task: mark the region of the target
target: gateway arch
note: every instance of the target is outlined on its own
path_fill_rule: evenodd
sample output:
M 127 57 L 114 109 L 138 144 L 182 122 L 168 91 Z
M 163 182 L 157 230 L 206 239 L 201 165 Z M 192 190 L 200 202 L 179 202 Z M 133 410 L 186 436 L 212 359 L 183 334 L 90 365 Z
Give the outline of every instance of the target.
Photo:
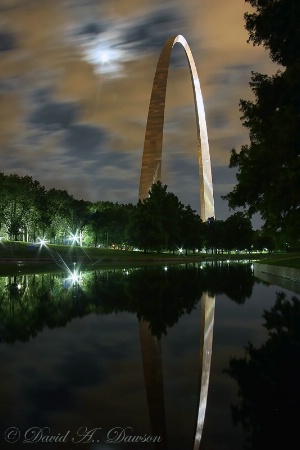
M 161 181 L 161 169 L 164 117 L 168 73 L 172 48 L 178 42 L 183 46 L 188 60 L 193 88 L 195 108 L 200 186 L 200 216 L 203 221 L 215 216 L 210 156 L 204 107 L 199 80 L 194 60 L 188 44 L 182 35 L 172 37 L 167 40 L 161 52 L 157 66 L 152 89 L 146 129 L 140 179 L 139 200 L 143 200 L 148 197 L 152 184 Z M 162 442 L 158 444 L 156 448 L 167 450 L 168 446 L 164 399 L 162 360 L 160 341 L 153 337 L 147 322 L 140 318 L 139 325 L 145 384 L 148 404 L 149 416 L 153 435 L 158 435 L 162 437 Z M 207 399 L 211 361 L 215 304 L 215 298 L 206 291 L 201 298 L 200 349 L 200 364 L 198 404 L 193 450 L 199 450 L 203 430 Z
M 213 189 L 212 180 L 210 156 L 204 106 L 196 66 L 191 51 L 187 42 L 182 35 L 172 37 L 167 40 L 161 52 L 155 74 L 149 108 L 145 137 L 140 180 L 139 199 L 144 200 L 148 195 L 152 184 L 161 181 L 161 168 L 163 135 L 165 104 L 169 65 L 172 49 L 175 44 L 179 43 L 183 46 L 188 60 L 193 88 L 195 108 L 197 137 L 198 155 L 200 186 L 200 216 L 203 221 L 215 216 L 214 209 Z

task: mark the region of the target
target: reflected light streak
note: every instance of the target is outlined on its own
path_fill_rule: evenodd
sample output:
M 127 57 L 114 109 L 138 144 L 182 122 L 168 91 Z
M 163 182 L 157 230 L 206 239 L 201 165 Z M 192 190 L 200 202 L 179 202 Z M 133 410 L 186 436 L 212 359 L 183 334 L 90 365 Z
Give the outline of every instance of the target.
M 69 278 L 73 283 L 73 284 L 78 283 L 82 280 L 81 276 L 80 272 L 79 274 L 76 270 L 72 273 L 71 274 Z
M 73 285 L 74 285 L 78 284 L 82 282 L 82 275 L 81 271 L 79 271 L 75 268 L 76 264 L 76 262 L 73 262 L 74 266 L 73 270 L 72 270 L 68 268 L 68 271 L 69 275 L 67 279 L 67 280 L 71 281 Z

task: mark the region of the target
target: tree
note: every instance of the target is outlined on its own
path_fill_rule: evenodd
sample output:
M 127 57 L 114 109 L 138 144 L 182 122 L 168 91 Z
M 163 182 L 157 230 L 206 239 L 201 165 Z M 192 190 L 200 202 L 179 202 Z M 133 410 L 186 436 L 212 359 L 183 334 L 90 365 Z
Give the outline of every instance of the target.
M 243 125 L 249 129 L 250 145 L 243 145 L 239 154 L 234 148 L 231 153 L 230 168 L 237 168 L 237 184 L 232 191 L 223 198 L 228 199 L 230 208 L 242 207 L 248 210 L 249 214 L 260 213 L 266 227 L 284 232 L 288 239 L 295 242 L 299 239 L 300 221 L 300 140 L 299 129 L 300 107 L 300 34 L 298 22 L 300 11 L 300 3 L 295 0 L 245 0 L 258 10 L 251 14 L 245 13 L 246 27 L 249 32 L 249 41 L 257 45 L 261 44 L 270 51 L 272 60 L 285 66 L 284 70 L 270 76 L 252 72 L 250 85 L 255 97 L 255 101 L 240 100 Z
M 227 250 L 250 250 L 253 242 L 253 231 L 251 222 L 250 218 L 241 212 L 237 212 L 227 218 L 224 224 L 225 238 L 223 244 Z
M 122 248 L 128 246 L 128 230 L 130 218 L 133 209 L 133 205 L 127 204 L 111 203 L 110 207 L 105 209 L 102 213 L 102 219 L 103 221 L 105 234 L 107 238 L 107 242 L 114 246 L 114 248 Z
M 202 248 L 204 241 L 204 225 L 199 215 L 188 205 L 182 209 L 181 214 L 180 222 L 181 228 L 180 234 L 181 240 L 181 247 L 185 248 L 187 254 L 188 250 L 193 250 L 194 252 L 196 248 Z
M 113 244 L 118 247 L 123 248 L 123 246 L 127 247 L 128 243 L 128 229 L 131 215 L 134 208 L 132 204 L 121 204 L 105 201 L 99 201 L 90 205 L 90 214 L 88 220 L 88 229 L 90 237 L 90 241 L 95 247 L 100 244 L 108 246 Z
M 272 61 L 279 63 L 284 66 L 290 66 L 299 58 L 300 34 L 299 20 L 300 14 L 300 4 L 298 0 L 244 0 L 257 10 L 257 12 L 244 14 L 246 23 L 245 27 L 249 33 L 249 37 L 248 42 L 253 42 L 254 45 L 262 45 L 269 50 Z
M 45 188 L 37 181 L 28 176 L 21 177 L 15 174 L 7 175 L 1 174 L 0 179 L 0 189 L 1 193 L 0 206 L 0 222 L 11 240 L 17 240 L 20 238 L 27 241 L 31 238 L 35 241 L 37 229 L 41 226 L 46 224 L 43 218 L 43 211 L 45 203 Z
M 47 193 L 47 203 L 48 213 L 51 220 L 50 237 L 56 241 L 64 242 L 71 240 L 72 235 L 75 240 L 82 243 L 82 235 L 83 229 L 87 223 L 89 214 L 88 209 L 88 203 L 83 200 L 77 200 L 65 190 L 59 190 L 52 188 Z
M 106 211 L 114 208 L 114 203 L 107 201 L 98 201 L 94 203 L 90 203 L 89 208 L 88 227 L 87 225 L 88 235 L 88 241 L 96 247 L 101 244 L 107 246 L 109 241 L 108 237 L 109 235 L 110 225 L 107 219 Z
M 148 250 L 160 251 L 164 249 L 173 250 L 180 245 L 180 220 L 183 207 L 175 194 L 167 192 L 167 187 L 160 182 L 153 184 L 149 192 L 149 197 L 142 201 L 139 201 L 132 216 L 130 231 L 132 244 L 147 251 Z
M 67 191 L 63 190 L 58 190 L 53 188 L 48 191 L 46 195 L 47 201 L 47 208 L 49 216 L 51 220 L 51 224 L 48 231 L 48 236 L 53 239 L 54 243 L 63 242 L 63 239 L 67 237 L 67 233 L 70 233 L 71 230 L 68 229 L 68 216 L 70 212 L 72 201 L 72 196 L 69 195 Z
M 255 230 L 253 233 L 253 246 L 254 250 L 261 251 L 266 250 L 270 252 L 280 248 L 277 234 L 265 228 L 260 230 Z M 283 248 L 285 247 L 280 247 Z
M 224 243 L 225 237 L 224 221 L 220 220 L 216 220 L 212 217 L 207 220 L 205 224 L 205 249 L 211 249 L 211 253 L 217 253 L 219 249 L 224 249 L 225 247 Z
M 68 223 L 71 233 L 74 238 L 76 243 L 79 243 L 82 247 L 84 230 L 88 222 L 88 203 L 82 199 L 80 200 L 72 198 L 70 210 L 68 216 Z

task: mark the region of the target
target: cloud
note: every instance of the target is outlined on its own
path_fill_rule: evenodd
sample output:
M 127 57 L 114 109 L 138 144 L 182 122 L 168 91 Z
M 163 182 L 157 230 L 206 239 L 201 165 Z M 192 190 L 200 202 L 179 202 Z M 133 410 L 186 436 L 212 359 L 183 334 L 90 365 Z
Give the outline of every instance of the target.
M 52 102 L 46 103 L 38 102 L 42 103 L 34 112 L 30 117 L 29 122 L 34 126 L 38 127 L 42 129 L 50 130 L 61 129 L 69 129 L 75 121 L 78 114 L 78 108 L 74 104 L 70 103 L 66 103 Z
M 14 139 L 15 135 L 20 129 L 20 124 L 22 117 L 22 111 L 21 107 L 19 103 L 19 97 L 17 93 L 11 92 L 0 92 L 0 146 L 3 146 L 10 142 L 10 141 Z M 1 154 L 1 147 L 0 148 L 0 156 Z
M 90 38 L 97 36 L 107 30 L 108 26 L 108 25 L 100 21 L 91 21 L 93 22 L 89 22 L 83 25 L 78 34 L 90 36 Z
M 231 148 L 248 142 L 247 130 L 242 128 L 238 106 L 240 98 L 251 98 L 252 94 L 248 84 L 252 70 L 270 72 L 274 67 L 262 48 L 253 48 L 246 44 L 247 36 L 243 19 L 245 5 L 234 0 L 224 3 L 215 0 L 187 1 L 183 4 L 177 0 L 167 2 L 139 0 L 119 2 L 87 0 L 73 1 L 45 0 L 41 2 L 25 0 L 11 2 L 1 3 L 0 58 L 0 152 L 2 170 L 31 175 L 47 185 L 53 184 L 67 189 L 74 195 L 94 199 L 102 196 L 113 201 L 121 195 L 136 202 L 147 113 L 155 70 L 162 45 L 171 35 L 183 34 L 189 43 L 199 74 L 206 113 L 212 164 L 216 167 L 228 165 Z M 193 93 L 187 61 L 182 47 L 177 44 L 172 53 L 166 104 L 163 166 L 167 167 L 165 183 L 174 180 L 173 187 L 187 198 L 197 196 L 194 192 L 198 188 L 197 145 Z M 186 161 L 185 172 L 179 176 L 166 164 L 173 157 L 179 161 Z M 228 171 L 228 180 L 215 186 L 217 192 L 233 183 Z M 195 166 L 194 177 L 188 168 Z M 198 199 L 193 206 L 198 209 Z
M 13 50 L 17 47 L 16 40 L 16 39 L 13 33 L 2 31 L 0 29 L 0 52 L 5 52 Z
M 84 124 L 75 124 L 71 125 L 65 134 L 63 140 L 63 144 L 68 150 L 68 154 L 75 158 L 90 159 L 94 159 L 101 151 L 105 146 L 107 144 L 108 138 L 106 131 L 100 128 Z
M 150 13 L 134 19 L 134 23 L 128 25 L 124 31 L 122 44 L 128 47 L 132 50 L 140 50 L 142 49 L 147 52 L 160 51 L 163 45 L 170 36 L 178 33 L 179 22 L 182 27 L 185 27 L 184 18 L 181 10 L 173 6 L 171 6 L 165 8 L 156 10 Z

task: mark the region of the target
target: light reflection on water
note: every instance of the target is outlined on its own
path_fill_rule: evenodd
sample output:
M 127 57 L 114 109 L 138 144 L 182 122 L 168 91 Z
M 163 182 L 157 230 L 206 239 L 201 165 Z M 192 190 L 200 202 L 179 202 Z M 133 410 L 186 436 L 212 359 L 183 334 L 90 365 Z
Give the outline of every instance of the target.
M 236 378 L 223 371 L 229 367 L 230 357 L 241 358 L 246 354 L 244 348 L 250 340 L 257 349 L 267 340 L 268 334 L 263 325 L 262 313 L 275 305 L 276 292 L 284 289 L 255 282 L 250 265 L 219 265 L 169 267 L 165 272 L 164 267 L 114 270 L 77 274 L 73 278 L 68 274 L 49 274 L 0 278 L 0 335 L 1 375 L 0 442 L 3 448 L 12 448 L 2 438 L 5 429 L 15 426 L 22 431 L 18 448 L 29 448 L 21 442 L 25 432 L 32 427 L 49 427 L 50 434 L 66 438 L 65 442 L 37 442 L 35 448 L 75 448 L 71 438 L 79 441 L 78 430 L 95 430 L 94 442 L 77 443 L 76 448 L 82 446 L 89 449 L 104 448 L 135 449 L 167 448 L 171 450 L 193 449 L 199 397 L 201 296 L 207 291 L 211 297 L 216 296 L 216 306 L 212 360 L 207 408 L 200 449 L 241 449 L 247 435 L 241 425 L 233 426 L 230 405 L 238 403 Z M 162 435 L 164 442 L 161 446 L 150 442 L 139 443 L 122 440 L 121 429 L 129 436 L 149 436 Z M 150 350 L 141 352 L 141 323 L 147 324 L 152 340 L 143 342 Z M 120 442 L 107 442 L 115 433 L 120 433 Z M 148 360 L 148 370 L 144 373 L 142 353 Z M 155 355 L 148 347 L 154 344 L 160 349 Z

